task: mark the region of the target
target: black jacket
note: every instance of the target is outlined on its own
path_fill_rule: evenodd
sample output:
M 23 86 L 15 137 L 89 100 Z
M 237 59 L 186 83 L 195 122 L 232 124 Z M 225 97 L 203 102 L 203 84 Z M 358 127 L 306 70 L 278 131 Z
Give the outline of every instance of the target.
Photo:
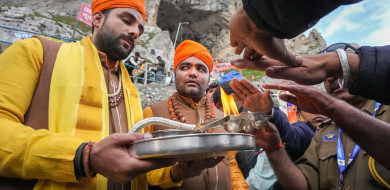
M 355 80 L 350 84 L 348 89 L 351 94 L 362 96 L 368 99 L 371 99 L 381 103 L 389 105 L 390 103 L 390 46 L 371 47 L 367 46 L 362 46 L 358 51 L 360 59 L 359 71 L 357 76 Z

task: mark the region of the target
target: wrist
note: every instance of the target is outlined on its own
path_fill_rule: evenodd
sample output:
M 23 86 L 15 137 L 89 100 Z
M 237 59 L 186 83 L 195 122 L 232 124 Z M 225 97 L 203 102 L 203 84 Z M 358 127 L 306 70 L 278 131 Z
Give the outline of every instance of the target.
M 74 165 L 74 170 L 76 178 L 76 179 L 80 179 L 81 178 L 86 177 L 85 172 L 83 165 L 83 151 L 87 143 L 82 143 L 78 148 L 76 151 L 76 153 L 73 161 Z
M 343 76 L 342 68 L 340 62 L 340 60 L 337 53 L 335 52 L 330 52 L 328 53 L 320 54 L 319 56 L 321 65 L 326 68 L 327 76 L 328 77 L 333 77 L 342 78 Z
M 268 148 L 263 148 L 257 152 L 255 152 L 255 155 L 257 155 L 261 153 L 262 152 L 271 153 L 281 148 L 284 148 L 285 146 L 285 142 L 284 144 L 279 136 L 279 140 L 278 144 L 274 145 L 275 146 L 271 146 Z
M 94 143 L 95 142 L 90 141 L 84 148 L 83 155 L 83 159 L 82 157 L 83 163 L 83 167 L 85 175 L 85 177 L 91 178 L 96 176 L 96 174 L 90 166 L 91 150 Z

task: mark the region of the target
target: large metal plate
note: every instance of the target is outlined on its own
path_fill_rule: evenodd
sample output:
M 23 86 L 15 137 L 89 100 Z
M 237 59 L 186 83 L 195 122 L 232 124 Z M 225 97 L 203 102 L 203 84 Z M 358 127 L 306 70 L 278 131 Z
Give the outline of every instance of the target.
M 255 138 L 253 135 L 238 133 L 200 133 L 196 134 L 192 134 L 172 136 L 162 137 L 143 140 L 138 141 L 132 144 L 129 149 L 129 153 L 135 157 L 143 159 L 150 158 L 175 158 L 180 161 L 189 161 L 215 157 L 225 155 L 226 151 L 243 150 L 251 150 L 255 149 Z

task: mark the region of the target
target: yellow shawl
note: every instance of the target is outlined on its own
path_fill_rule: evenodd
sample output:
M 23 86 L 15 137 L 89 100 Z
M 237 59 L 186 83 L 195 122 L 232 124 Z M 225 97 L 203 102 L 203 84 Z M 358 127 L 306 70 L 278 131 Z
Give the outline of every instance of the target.
M 89 37 L 85 37 L 80 41 L 73 43 L 64 44 L 60 47 L 55 64 L 52 75 L 50 90 L 49 109 L 49 131 L 57 133 L 64 133 L 71 134 L 86 141 L 91 140 L 97 142 L 109 135 L 109 117 L 108 94 L 102 66 L 98 55 L 98 51 L 92 43 Z M 127 118 L 129 129 L 137 122 L 142 119 L 142 109 L 137 89 L 135 87 L 128 76 L 127 72 L 122 72 L 123 89 Z M 60 190 L 71 189 L 80 187 L 76 184 L 63 183 L 46 180 L 39 180 L 34 189 L 47 189 Z M 88 182 L 84 184 L 92 184 L 92 186 L 82 186 L 86 189 L 107 189 L 107 180 L 105 177 L 98 175 L 95 183 Z M 142 189 L 135 182 L 132 182 L 132 189 Z M 122 71 L 127 71 L 121 61 L 120 66 Z

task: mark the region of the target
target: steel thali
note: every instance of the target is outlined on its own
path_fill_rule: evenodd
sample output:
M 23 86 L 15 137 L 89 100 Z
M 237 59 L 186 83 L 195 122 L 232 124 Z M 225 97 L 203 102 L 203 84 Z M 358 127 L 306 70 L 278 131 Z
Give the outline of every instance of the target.
M 166 131 L 160 132 L 159 137 L 137 141 L 132 144 L 129 149 L 129 153 L 133 156 L 141 159 L 154 158 L 174 158 L 180 161 L 190 161 L 226 155 L 226 151 L 243 150 L 251 150 L 255 149 L 255 139 L 253 135 L 238 133 L 191 133 L 189 132 L 185 134 L 180 130 L 172 130 L 167 133 Z M 173 135 L 178 132 L 180 134 Z

